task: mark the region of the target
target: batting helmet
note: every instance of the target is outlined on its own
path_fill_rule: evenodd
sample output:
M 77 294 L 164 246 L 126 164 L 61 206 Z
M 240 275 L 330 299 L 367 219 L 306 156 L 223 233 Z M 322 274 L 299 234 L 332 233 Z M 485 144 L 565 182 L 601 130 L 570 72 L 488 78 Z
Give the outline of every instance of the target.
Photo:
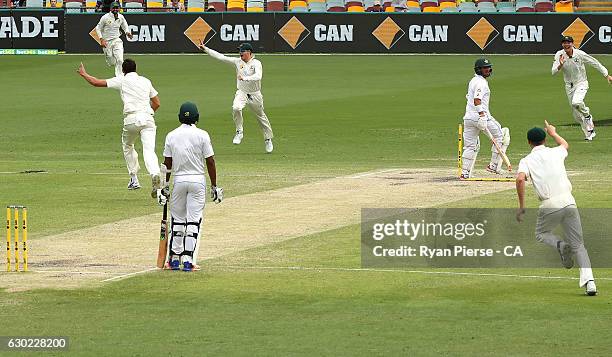
M 573 43 L 574 41 L 572 36 L 562 36 L 561 41 L 561 43 L 566 42 L 568 42 Z
M 482 75 L 482 71 L 480 70 L 483 68 L 491 68 L 491 72 L 492 70 L 492 64 L 488 59 L 484 58 L 479 58 L 481 59 L 476 60 L 474 67 L 475 73 L 478 75 Z
M 188 125 L 195 124 L 199 119 L 199 113 L 196 104 L 190 102 L 186 102 L 181 105 L 178 116 L 180 122 L 184 124 L 190 124 Z

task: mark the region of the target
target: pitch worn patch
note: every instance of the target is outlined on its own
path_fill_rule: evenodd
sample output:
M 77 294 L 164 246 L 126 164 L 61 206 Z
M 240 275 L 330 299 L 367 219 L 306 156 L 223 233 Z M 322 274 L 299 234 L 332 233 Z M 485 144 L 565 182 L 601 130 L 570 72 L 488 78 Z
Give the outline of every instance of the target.
M 229 198 L 219 205 L 208 203 L 198 261 L 236 253 L 248 249 L 359 223 L 361 208 L 429 207 L 513 188 L 513 183 L 495 182 L 460 182 L 453 178 L 450 170 L 426 169 L 387 169 L 322 180 L 317 182 Z M 30 273 L 1 273 L 0 278 L 0 287 L 13 291 L 40 288 L 73 288 L 100 283 L 104 280 L 146 271 L 154 266 L 157 254 L 160 213 L 111 223 L 76 231 L 40 238 L 30 242 Z

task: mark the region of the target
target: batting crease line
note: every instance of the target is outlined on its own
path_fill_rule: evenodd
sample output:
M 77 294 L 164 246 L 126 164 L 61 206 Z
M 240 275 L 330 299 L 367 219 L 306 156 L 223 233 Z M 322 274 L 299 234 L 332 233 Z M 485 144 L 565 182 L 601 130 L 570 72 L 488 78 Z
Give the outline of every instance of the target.
M 59 273 L 66 274 L 89 274 L 93 275 L 97 274 L 102 275 L 112 275 L 117 273 L 111 272 L 106 272 L 86 271 L 72 271 L 52 270 L 34 270 L 31 272 L 38 273 L 46 273 L 55 274 Z M 130 274 L 128 273 L 123 273 L 123 272 L 120 274 Z
M 231 266 L 213 265 L 209 267 L 216 268 L 241 269 L 258 270 L 293 270 L 316 271 L 337 271 L 360 272 L 382 272 L 405 273 L 421 274 L 444 275 L 482 276 L 491 277 L 529 278 L 534 279 L 567 280 L 579 280 L 579 278 L 573 277 L 546 276 L 532 275 L 509 274 L 491 273 L 452 272 L 448 271 L 433 271 L 411 270 L 387 269 L 363 268 L 341 268 L 319 267 L 275 267 L 265 266 L 261 267 L 251 266 Z M 597 280 L 612 280 L 612 278 L 598 277 Z
M 399 168 L 395 168 L 393 169 L 389 169 L 374 171 L 364 173 L 351 176 L 349 176 L 346 178 L 352 179 L 356 179 L 365 177 L 379 174 L 384 173 L 401 170 L 406 170 L 404 169 Z
M 152 268 L 146 269 L 144 270 L 126 274 L 121 275 L 106 279 L 102 280 L 102 282 L 108 282 L 122 279 L 128 277 L 132 276 L 149 272 L 154 270 L 158 270 L 160 268 L 154 267 Z

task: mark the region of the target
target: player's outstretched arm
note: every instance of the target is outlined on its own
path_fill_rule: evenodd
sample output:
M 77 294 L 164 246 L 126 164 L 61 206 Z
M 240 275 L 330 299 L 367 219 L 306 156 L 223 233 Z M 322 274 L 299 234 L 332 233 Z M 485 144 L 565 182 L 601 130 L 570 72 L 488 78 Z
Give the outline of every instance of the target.
M 583 52 L 582 55 L 583 60 L 588 64 L 600 72 L 608 81 L 610 84 L 611 77 L 610 79 L 609 73 L 606 67 L 601 64 L 598 60 L 591 56 Z
M 557 144 L 558 145 L 563 147 L 567 150 L 569 149 L 569 145 L 566 140 L 562 137 L 556 132 L 556 128 L 545 120 L 545 129 L 548 135 L 549 135 L 554 139 Z
M 96 87 L 107 87 L 107 83 L 106 80 L 97 78 L 88 74 L 85 69 L 83 63 L 80 63 L 79 69 L 77 71 L 81 77 L 82 77 L 89 83 L 93 86 Z
M 234 65 L 236 60 L 238 59 L 230 57 L 229 57 L 222 54 L 205 46 L 203 40 L 200 40 L 199 48 L 205 52 L 210 56 L 213 58 L 226 63 Z

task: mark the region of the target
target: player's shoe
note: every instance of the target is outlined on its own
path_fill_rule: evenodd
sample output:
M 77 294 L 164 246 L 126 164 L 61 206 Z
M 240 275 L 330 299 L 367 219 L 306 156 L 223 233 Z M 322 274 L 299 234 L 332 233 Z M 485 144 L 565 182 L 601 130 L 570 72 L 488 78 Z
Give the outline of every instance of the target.
M 190 262 L 189 261 L 185 261 L 184 263 L 183 261 L 183 266 L 182 270 L 185 272 L 189 272 L 193 271 L 193 264 Z
M 492 167 L 490 163 L 488 166 L 487 164 L 486 170 L 487 172 L 495 174 L 501 174 L 501 171 L 499 171 L 495 168 Z
M 467 180 L 469 177 L 469 175 L 461 174 L 459 178 L 461 180 Z
M 589 129 L 588 134 L 585 138 L 585 141 L 592 141 L 596 135 L 596 134 L 595 130 L 590 130 Z
M 178 259 L 172 259 L 170 262 L 170 269 L 173 270 L 180 270 L 180 260 Z
M 585 294 L 589 296 L 593 296 L 597 295 L 597 291 L 596 286 L 594 280 L 589 280 L 586 285 Z
M 243 132 L 241 131 L 236 131 L 236 133 L 233 139 L 233 144 L 237 145 L 240 144 L 243 138 Z
M 140 185 L 136 176 L 131 176 L 128 185 L 128 190 L 135 190 L 140 189 L 141 186 Z
M 266 153 L 271 153 L 273 150 L 273 146 L 272 139 L 266 139 L 265 142 L 265 149 Z
M 152 178 L 152 186 L 151 197 L 153 198 L 157 198 L 157 190 L 160 190 L 161 188 L 161 179 L 159 175 L 160 174 L 156 175 L 153 175 Z
M 570 245 L 564 242 L 558 241 L 557 244 L 557 249 L 560 255 L 562 264 L 566 269 L 570 269 L 573 267 L 574 263 L 572 256 L 572 252 L 571 247 Z

